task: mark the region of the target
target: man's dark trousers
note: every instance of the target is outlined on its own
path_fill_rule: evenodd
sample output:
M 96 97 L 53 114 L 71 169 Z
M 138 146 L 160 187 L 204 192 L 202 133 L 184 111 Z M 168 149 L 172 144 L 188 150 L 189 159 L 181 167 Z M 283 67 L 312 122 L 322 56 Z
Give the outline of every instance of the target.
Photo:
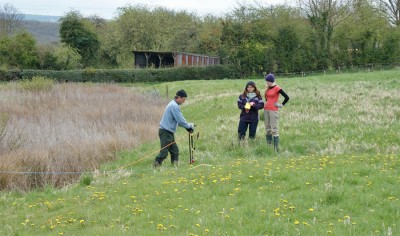
M 156 156 L 156 163 L 157 161 L 159 165 L 160 164 L 167 158 L 168 154 L 168 151 L 171 155 L 171 163 L 174 164 L 174 163 L 179 161 L 179 149 L 176 143 L 175 142 L 174 133 L 171 132 L 163 129 L 159 129 L 159 135 L 161 147 L 160 153 Z

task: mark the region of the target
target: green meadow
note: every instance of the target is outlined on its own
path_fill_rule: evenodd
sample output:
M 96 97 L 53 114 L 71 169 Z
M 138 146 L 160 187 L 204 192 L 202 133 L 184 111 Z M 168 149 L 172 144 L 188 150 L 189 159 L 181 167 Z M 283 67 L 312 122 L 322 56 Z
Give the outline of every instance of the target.
M 179 166 L 171 166 L 169 157 L 158 169 L 152 168 L 152 162 L 160 147 L 158 137 L 138 147 L 118 153 L 118 159 L 101 166 L 98 171 L 82 175 L 79 182 L 62 188 L 47 187 L 29 192 L 3 191 L 0 196 L 0 235 L 400 235 L 400 160 L 400 70 L 382 71 L 286 78 L 277 78 L 277 82 L 290 97 L 290 101 L 280 111 L 280 152 L 276 153 L 266 144 L 264 123 L 260 120 L 256 139 L 237 143 L 237 129 L 240 111 L 237 107 L 236 101 L 248 80 L 253 80 L 263 94 L 265 83 L 261 77 L 234 80 L 204 81 L 184 81 L 154 84 L 129 84 L 146 97 L 152 96 L 171 99 L 173 94 L 180 89 L 186 89 L 188 98 L 181 108 L 186 119 L 196 124 L 194 141 L 195 147 L 194 155 L 196 162 L 189 166 L 188 134 L 185 129 L 179 128 L 175 136 L 181 153 Z

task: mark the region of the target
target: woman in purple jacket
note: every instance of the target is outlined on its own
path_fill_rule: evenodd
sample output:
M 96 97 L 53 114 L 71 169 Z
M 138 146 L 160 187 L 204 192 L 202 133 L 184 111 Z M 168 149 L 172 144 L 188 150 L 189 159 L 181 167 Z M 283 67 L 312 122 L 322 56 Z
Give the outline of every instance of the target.
M 238 135 L 239 141 L 245 139 L 247 129 L 249 129 L 249 139 L 255 139 L 259 119 L 258 110 L 263 109 L 264 103 L 259 90 L 257 89 L 256 85 L 253 81 L 249 81 L 246 85 L 243 94 L 240 95 L 237 101 L 238 108 L 241 110 L 238 131 Z

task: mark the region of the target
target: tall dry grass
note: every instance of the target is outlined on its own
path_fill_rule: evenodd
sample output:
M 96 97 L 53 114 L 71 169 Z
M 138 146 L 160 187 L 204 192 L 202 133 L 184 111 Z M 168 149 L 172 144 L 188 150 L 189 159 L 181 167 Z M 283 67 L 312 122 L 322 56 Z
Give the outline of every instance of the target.
M 6 189 L 29 190 L 47 185 L 59 187 L 77 180 L 80 172 L 90 172 L 98 168 L 100 164 L 114 159 L 117 151 L 131 148 L 157 138 L 158 124 L 163 112 L 166 101 L 159 98 L 146 96 L 132 88 L 123 87 L 115 85 L 73 84 L 55 84 L 50 90 L 24 90 L 17 84 L 10 84 L 0 88 L 0 115 L 1 119 L 0 158 L 0 189 Z M 79 172 L 69 174 L 64 172 Z

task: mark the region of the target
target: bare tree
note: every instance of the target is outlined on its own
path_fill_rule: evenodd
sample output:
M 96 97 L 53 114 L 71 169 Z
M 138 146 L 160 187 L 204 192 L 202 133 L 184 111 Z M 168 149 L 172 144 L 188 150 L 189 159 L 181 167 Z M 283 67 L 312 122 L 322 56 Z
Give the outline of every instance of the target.
M 12 5 L 7 3 L 2 6 L 0 6 L 0 36 L 3 35 L 10 35 L 14 30 L 20 26 L 23 19 L 23 14 L 22 14 Z
M 400 26 L 400 0 L 381 0 L 381 2 L 383 5 L 385 9 L 389 19 L 390 23 L 397 26 Z
M 334 29 L 338 24 L 350 16 L 352 7 L 352 0 L 298 0 L 301 9 L 308 19 L 311 25 L 314 29 L 318 38 L 316 47 L 324 56 L 329 58 L 330 54 L 331 40 Z

